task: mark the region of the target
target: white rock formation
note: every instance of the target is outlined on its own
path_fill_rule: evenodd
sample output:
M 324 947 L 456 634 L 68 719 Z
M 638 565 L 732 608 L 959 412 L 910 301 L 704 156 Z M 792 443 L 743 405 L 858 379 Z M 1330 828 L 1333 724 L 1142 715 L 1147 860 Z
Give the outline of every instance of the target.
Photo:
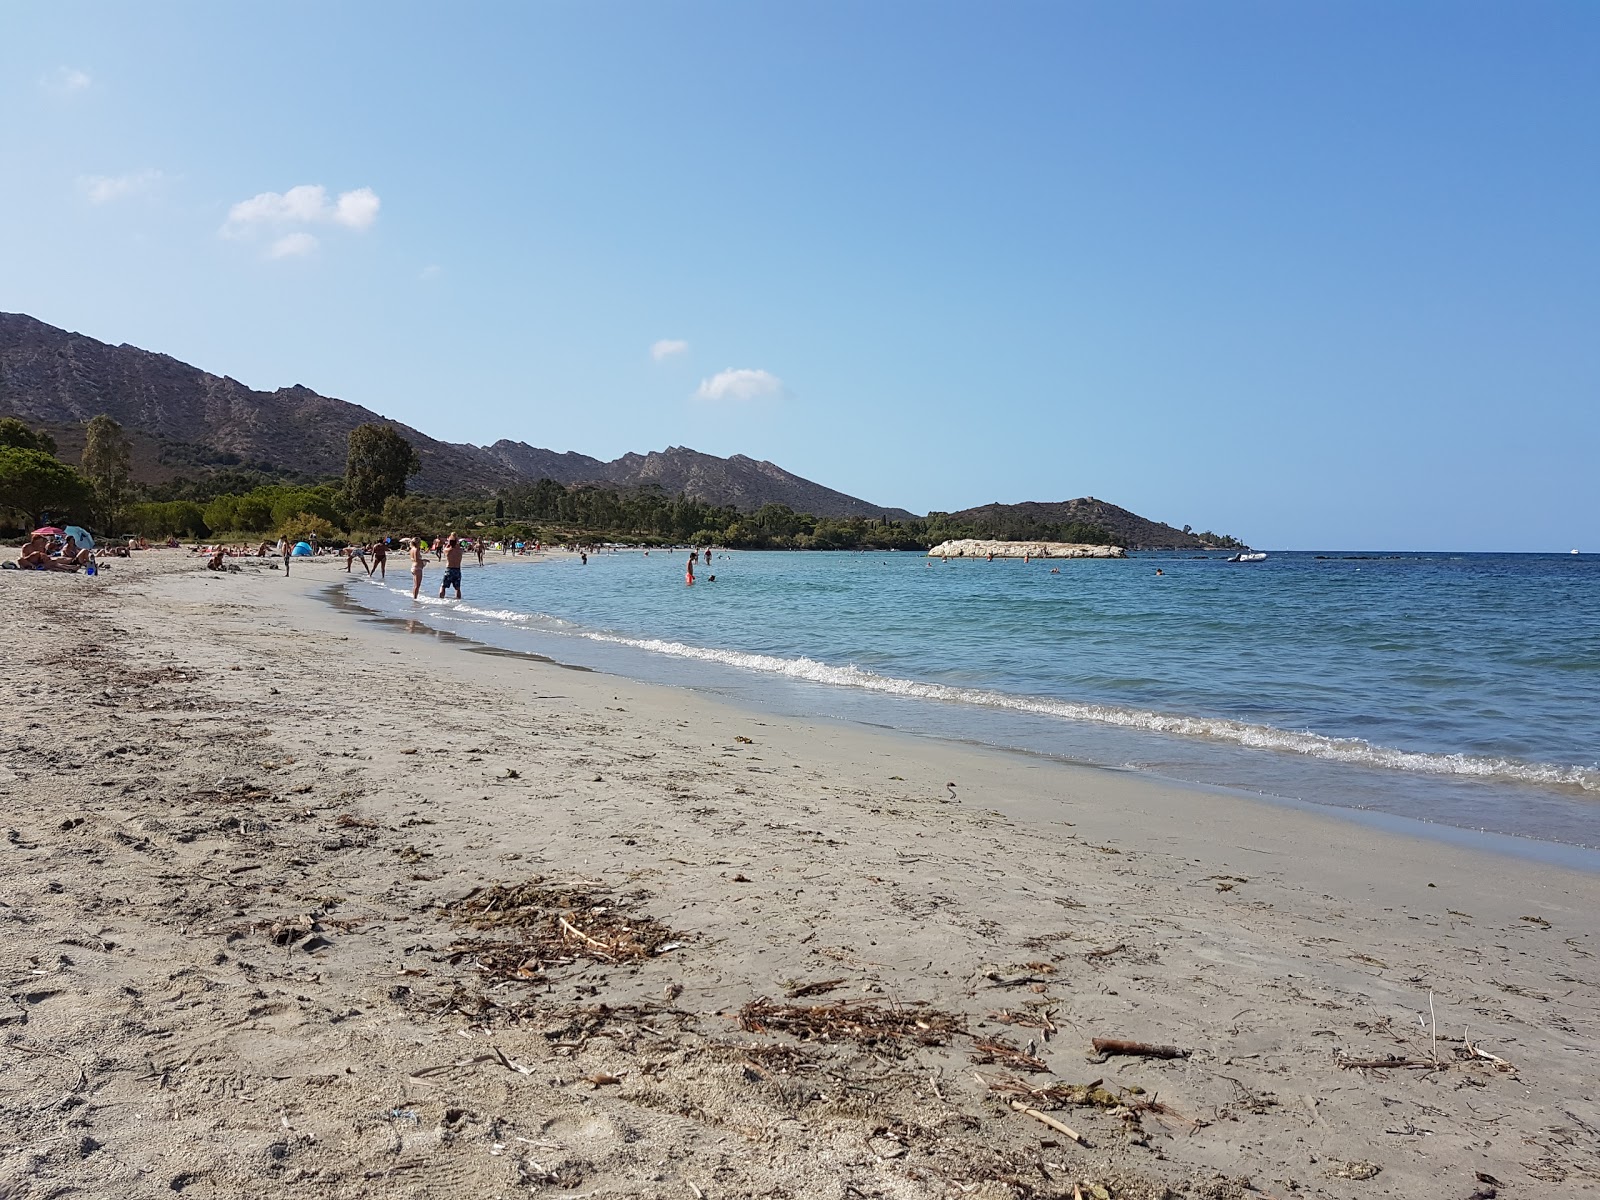
M 979 539 L 954 539 L 935 545 L 928 553 L 930 557 L 1061 558 L 1126 558 L 1126 551 L 1122 547 L 1074 543 L 1006 541 Z

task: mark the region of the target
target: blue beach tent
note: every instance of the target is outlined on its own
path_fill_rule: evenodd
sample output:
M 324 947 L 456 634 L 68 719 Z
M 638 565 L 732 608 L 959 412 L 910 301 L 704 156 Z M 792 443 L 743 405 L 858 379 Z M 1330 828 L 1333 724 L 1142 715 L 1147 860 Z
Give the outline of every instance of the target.
M 308 557 L 313 555 L 312 547 L 306 542 L 302 541 L 297 543 L 293 548 L 292 552 L 292 556 L 299 557 Z

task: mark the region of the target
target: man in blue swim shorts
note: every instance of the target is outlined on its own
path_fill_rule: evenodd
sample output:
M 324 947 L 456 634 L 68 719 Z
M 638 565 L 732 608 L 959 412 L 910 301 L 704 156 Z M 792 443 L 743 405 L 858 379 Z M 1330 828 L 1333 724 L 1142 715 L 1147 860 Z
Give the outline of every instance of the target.
M 446 588 L 455 587 L 456 599 L 461 600 L 461 575 L 463 552 L 463 547 L 453 531 L 444 542 L 445 570 L 438 598 L 445 598 Z

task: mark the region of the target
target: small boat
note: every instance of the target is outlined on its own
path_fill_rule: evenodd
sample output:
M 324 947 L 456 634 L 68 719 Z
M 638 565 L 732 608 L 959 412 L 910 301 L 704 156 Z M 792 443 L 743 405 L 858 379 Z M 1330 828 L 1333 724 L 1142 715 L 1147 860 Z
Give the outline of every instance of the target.
M 1241 552 L 1229 557 L 1226 561 L 1231 562 L 1245 563 L 1250 562 L 1258 562 L 1266 560 L 1269 555 L 1265 552 L 1249 551 L 1247 552 Z

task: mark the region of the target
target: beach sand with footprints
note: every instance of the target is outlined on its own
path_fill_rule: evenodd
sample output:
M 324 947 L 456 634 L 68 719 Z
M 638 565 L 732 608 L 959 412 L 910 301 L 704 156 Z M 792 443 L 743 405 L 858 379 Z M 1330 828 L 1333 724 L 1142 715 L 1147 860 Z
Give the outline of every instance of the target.
M 2 588 L 12 705 L 1 763 L 0 921 L 6 950 L 0 1017 L 0 1196 L 182 1196 L 1147 1197 L 1579 1197 L 1600 1186 L 1600 877 L 1391 832 L 1312 811 L 980 748 L 743 712 L 713 699 L 504 653 L 327 602 L 341 563 L 299 563 L 289 580 L 256 560 L 217 575 L 183 552 L 152 552 L 83 576 L 12 576 Z

